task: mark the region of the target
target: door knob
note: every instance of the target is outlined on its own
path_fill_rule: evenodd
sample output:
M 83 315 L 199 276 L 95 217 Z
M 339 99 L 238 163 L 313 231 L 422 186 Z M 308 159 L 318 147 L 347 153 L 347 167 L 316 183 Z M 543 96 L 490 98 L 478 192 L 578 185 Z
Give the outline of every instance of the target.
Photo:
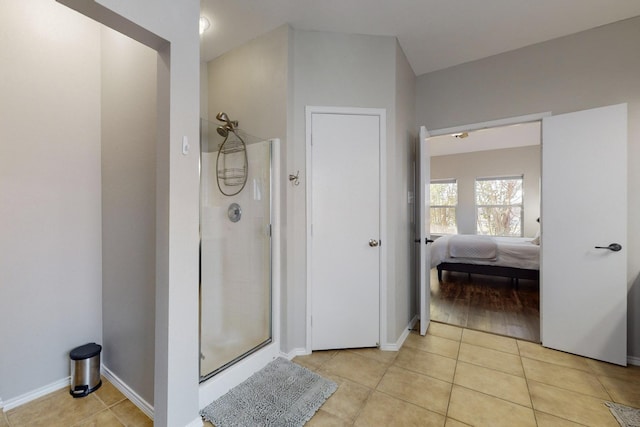
M 375 247 L 379 246 L 379 244 L 378 240 L 372 239 L 370 239 L 369 242 L 369 246 L 371 247 Z
M 605 247 L 601 246 L 597 246 L 594 248 L 599 249 L 607 249 L 616 252 L 620 251 L 622 248 L 622 246 L 620 244 L 616 243 L 612 243 Z

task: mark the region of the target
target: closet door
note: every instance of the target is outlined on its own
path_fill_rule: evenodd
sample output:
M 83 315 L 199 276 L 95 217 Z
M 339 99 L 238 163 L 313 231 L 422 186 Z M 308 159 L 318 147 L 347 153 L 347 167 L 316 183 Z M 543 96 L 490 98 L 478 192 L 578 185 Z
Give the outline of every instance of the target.
M 627 312 L 627 197 L 627 105 L 617 105 L 550 117 L 543 119 L 542 171 L 541 260 L 541 337 L 543 346 L 626 366 Z
M 382 117 L 378 114 L 364 114 L 326 113 L 321 111 L 311 113 L 308 117 L 311 135 L 310 182 L 310 219 L 309 270 L 311 309 L 311 346 L 313 350 L 378 346 L 380 338 L 380 274 L 381 268 L 380 207 L 380 149 Z

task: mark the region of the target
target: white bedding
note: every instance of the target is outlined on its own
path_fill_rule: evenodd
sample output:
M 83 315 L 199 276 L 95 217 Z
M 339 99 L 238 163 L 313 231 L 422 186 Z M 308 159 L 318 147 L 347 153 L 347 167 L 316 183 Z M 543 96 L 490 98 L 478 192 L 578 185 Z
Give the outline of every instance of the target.
M 447 235 L 435 239 L 431 246 L 431 269 L 443 262 L 502 266 L 526 269 L 539 270 L 539 254 L 540 246 L 533 244 L 531 238 L 477 236 L 473 235 Z M 495 257 L 489 257 L 490 250 L 486 240 L 491 238 L 495 243 L 496 252 Z M 480 250 L 473 249 L 476 241 L 480 243 Z M 467 250 L 460 247 L 461 242 L 470 246 Z M 454 247 L 453 254 L 450 247 Z M 459 255 L 468 255 L 463 257 Z

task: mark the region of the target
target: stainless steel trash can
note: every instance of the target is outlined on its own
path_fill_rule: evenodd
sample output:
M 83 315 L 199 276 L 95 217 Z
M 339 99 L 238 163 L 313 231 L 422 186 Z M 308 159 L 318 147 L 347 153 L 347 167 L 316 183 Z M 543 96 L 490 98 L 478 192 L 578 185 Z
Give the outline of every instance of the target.
M 70 352 L 71 376 L 70 394 L 75 398 L 79 397 L 83 397 L 96 390 L 101 386 L 100 365 L 100 355 L 102 347 L 95 343 L 89 343 L 74 349 Z

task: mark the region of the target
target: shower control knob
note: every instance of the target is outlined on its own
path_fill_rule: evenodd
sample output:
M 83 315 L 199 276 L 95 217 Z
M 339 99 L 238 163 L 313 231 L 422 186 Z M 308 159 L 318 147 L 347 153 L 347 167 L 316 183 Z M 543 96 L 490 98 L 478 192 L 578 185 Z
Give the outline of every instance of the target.
M 232 203 L 229 207 L 227 213 L 229 220 L 234 223 L 240 221 L 242 214 L 241 206 L 236 203 Z
M 371 247 L 375 247 L 379 246 L 379 244 L 378 240 L 372 239 L 370 239 L 369 242 L 369 246 Z

